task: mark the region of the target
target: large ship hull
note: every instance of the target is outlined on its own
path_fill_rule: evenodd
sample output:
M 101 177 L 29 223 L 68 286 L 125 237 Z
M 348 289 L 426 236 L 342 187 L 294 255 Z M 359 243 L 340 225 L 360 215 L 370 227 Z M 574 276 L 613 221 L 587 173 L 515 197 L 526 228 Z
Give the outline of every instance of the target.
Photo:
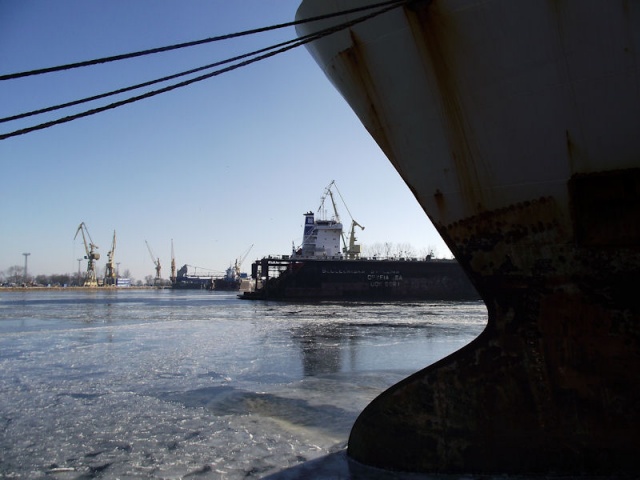
M 172 284 L 172 289 L 185 290 L 213 290 L 213 279 L 210 277 L 186 276 L 178 276 Z
M 213 280 L 213 289 L 220 291 L 236 291 L 240 290 L 242 279 L 237 279 L 217 278 Z
M 640 9 L 639 1 L 435 0 L 413 2 L 309 44 L 311 53 L 406 182 L 486 302 L 489 314 L 487 329 L 470 345 L 391 388 L 368 406 L 355 423 L 349 442 L 349 456 L 364 463 L 397 470 L 442 472 L 640 473 L 640 306 L 635 289 L 640 271 Z M 299 19 L 374 3 L 365 0 L 304 0 L 297 14 Z M 299 26 L 299 34 L 306 34 L 361 14 Z
M 250 292 L 245 292 L 242 298 L 290 300 L 304 299 L 359 300 L 386 300 L 409 299 L 438 300 L 479 300 L 478 294 L 457 262 L 450 260 L 360 260 L 284 259 L 266 258 L 256 263 L 254 278 L 263 278 L 261 286 Z M 270 278 L 264 278 L 271 272 L 279 269 L 278 275 Z

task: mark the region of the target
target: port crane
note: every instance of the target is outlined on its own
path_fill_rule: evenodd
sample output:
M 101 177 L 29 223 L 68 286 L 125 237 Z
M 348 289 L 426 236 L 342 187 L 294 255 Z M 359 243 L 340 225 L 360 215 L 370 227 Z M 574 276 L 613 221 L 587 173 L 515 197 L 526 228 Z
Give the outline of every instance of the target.
M 94 250 L 99 248 L 94 243 L 84 222 L 81 222 L 76 231 L 74 238 L 74 241 L 80 232 L 81 233 L 86 253 L 84 259 L 88 259 L 87 272 L 84 284 L 85 287 L 94 287 L 98 286 L 96 275 L 96 269 L 95 262 L 100 259 L 100 254 Z M 89 242 L 87 242 L 87 237 L 89 238 Z
M 241 266 L 251 250 L 254 244 L 250 244 L 252 245 L 246 250 L 246 252 L 241 255 L 235 262 L 235 269 L 237 277 L 240 277 L 240 273 Z
M 171 267 L 170 280 L 172 284 L 175 284 L 177 279 L 176 272 L 176 267 L 174 251 L 173 238 L 171 241 Z
M 356 226 L 363 230 L 366 228 L 353 219 L 348 207 L 336 185 L 334 179 L 326 188 L 323 196 L 321 200 L 321 204 L 318 210 L 319 214 L 321 209 L 324 209 L 324 203 L 328 195 L 331 201 L 334 213 L 334 218 L 337 223 L 341 223 L 332 190 L 334 187 L 340 198 L 351 219 L 351 224 L 349 240 L 348 243 L 343 232 L 341 234 L 344 246 L 343 251 L 347 259 L 357 259 L 360 255 L 360 245 L 356 244 L 355 229 Z
M 356 221 L 353 218 L 352 221 L 349 239 L 348 247 L 345 247 L 345 253 L 348 259 L 358 259 L 361 252 L 359 244 L 356 244 L 355 229 L 356 226 L 362 230 L 366 229 Z
M 235 259 L 235 264 L 226 269 L 224 280 L 228 282 L 238 282 L 241 277 L 241 266 L 243 262 L 246 258 L 253 247 L 253 243 L 241 256 Z
M 159 257 L 156 257 L 151 249 L 151 248 L 146 240 L 145 241 L 146 245 L 150 254 L 153 264 L 154 262 L 156 272 L 156 276 L 154 281 L 154 285 L 160 285 L 161 283 L 161 266 Z
M 325 188 L 325 191 L 321 199 L 320 205 L 317 212 L 320 218 L 326 219 L 325 202 L 328 195 L 332 204 L 334 215 L 334 219 L 337 223 L 341 223 L 332 190 L 331 191 L 332 187 L 338 188 L 335 185 L 335 180 L 332 180 L 330 184 Z
M 114 230 L 111 248 L 107 254 L 107 262 L 105 266 L 105 271 L 104 284 L 108 286 L 116 286 L 116 270 L 114 266 L 114 259 L 116 244 L 116 234 L 115 230 Z

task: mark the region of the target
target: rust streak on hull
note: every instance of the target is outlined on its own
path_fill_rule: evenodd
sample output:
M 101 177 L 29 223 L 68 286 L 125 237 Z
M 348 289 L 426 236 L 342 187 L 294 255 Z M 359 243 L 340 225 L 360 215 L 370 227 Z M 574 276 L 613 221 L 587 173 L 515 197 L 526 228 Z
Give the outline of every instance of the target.
M 534 250 L 528 242 L 539 244 L 541 238 L 552 239 L 565 236 L 554 219 L 557 208 L 553 199 L 543 198 L 531 203 L 484 214 L 440 229 L 461 246 L 458 259 L 466 265 L 489 309 L 489 325 L 483 334 L 467 347 L 394 386 L 369 405 L 355 423 L 349 443 L 349 454 L 359 461 L 385 468 L 415 471 L 444 472 L 602 474 L 640 472 L 637 426 L 640 422 L 640 336 L 638 330 L 640 311 L 635 293 L 640 255 L 637 247 L 621 250 L 614 256 L 600 254 L 589 246 L 568 245 Z M 491 237 L 478 233 L 489 230 Z M 512 217 L 528 220 L 514 222 Z

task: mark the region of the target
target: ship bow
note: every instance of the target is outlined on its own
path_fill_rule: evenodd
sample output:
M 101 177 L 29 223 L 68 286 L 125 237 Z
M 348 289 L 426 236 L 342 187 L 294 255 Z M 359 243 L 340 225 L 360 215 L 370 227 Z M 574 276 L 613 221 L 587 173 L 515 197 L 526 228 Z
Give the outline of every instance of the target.
M 636 1 L 433 0 L 408 2 L 363 22 L 354 22 L 362 11 L 298 27 L 302 35 L 348 20 L 351 26 L 310 43 L 309 51 L 396 168 L 475 285 L 488 307 L 487 329 L 469 345 L 390 388 L 371 403 L 355 422 L 349 442 L 348 455 L 363 464 L 403 471 L 480 473 L 637 474 L 640 470 L 640 310 L 636 290 L 640 264 L 640 2 Z M 303 0 L 298 19 L 375 3 L 363 0 Z

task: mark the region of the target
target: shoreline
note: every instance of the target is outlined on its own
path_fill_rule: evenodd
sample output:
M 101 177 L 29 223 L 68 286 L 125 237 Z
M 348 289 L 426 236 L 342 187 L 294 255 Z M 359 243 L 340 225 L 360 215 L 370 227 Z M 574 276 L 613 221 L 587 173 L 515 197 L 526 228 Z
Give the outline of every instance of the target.
M 118 287 L 116 286 L 86 287 L 82 286 L 9 286 L 0 286 L 0 292 L 37 291 L 63 291 L 67 290 L 72 291 L 82 291 L 105 290 L 141 290 L 164 289 L 171 289 L 171 287 L 137 286 Z

